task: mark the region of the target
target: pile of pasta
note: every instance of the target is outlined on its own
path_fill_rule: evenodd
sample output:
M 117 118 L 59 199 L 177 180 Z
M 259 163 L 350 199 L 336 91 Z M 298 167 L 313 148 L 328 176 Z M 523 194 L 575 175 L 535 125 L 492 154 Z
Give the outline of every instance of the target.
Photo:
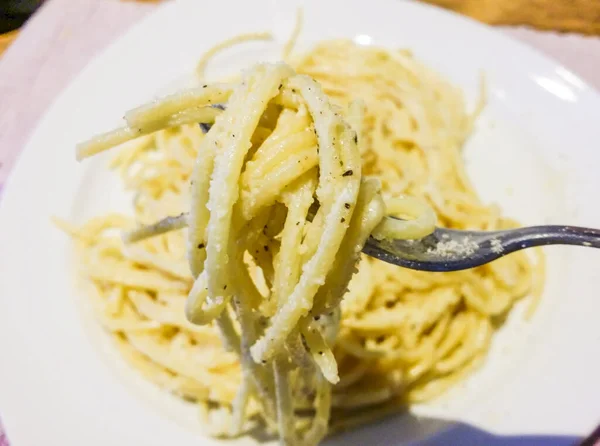
M 542 264 L 519 252 L 482 267 L 454 273 L 429 273 L 403 269 L 366 257 L 359 262 L 361 248 L 371 233 L 384 237 L 419 238 L 431 232 L 436 220 L 414 210 L 414 197 L 423 198 L 435 212 L 439 226 L 491 230 L 512 227 L 517 223 L 503 217 L 497 207 L 481 203 L 466 174 L 460 151 L 484 102 L 469 114 L 461 91 L 416 60 L 408 51 L 359 46 L 347 40 L 323 42 L 291 64 L 261 64 L 245 72 L 240 81 L 232 84 L 210 84 L 180 92 L 126 113 L 126 126 L 78 146 L 80 159 L 120 144 L 110 166 L 120 173 L 125 189 L 134 193 L 133 217 L 113 214 L 97 217 L 78 227 L 62 224 L 73 237 L 78 251 L 81 280 L 101 322 L 131 365 L 160 386 L 199 405 L 214 435 L 237 436 L 260 425 L 281 437 L 284 444 L 316 444 L 328 433 L 366 422 L 415 402 L 434 398 L 482 363 L 496 328 L 515 302 L 529 294 L 538 294 L 543 280 Z M 388 208 L 415 221 L 381 229 Z

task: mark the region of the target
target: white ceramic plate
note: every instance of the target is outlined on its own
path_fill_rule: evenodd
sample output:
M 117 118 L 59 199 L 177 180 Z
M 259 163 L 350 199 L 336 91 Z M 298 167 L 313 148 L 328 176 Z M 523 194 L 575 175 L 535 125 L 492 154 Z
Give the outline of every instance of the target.
M 184 1 L 169 3 L 128 32 L 87 68 L 56 102 L 34 134 L 15 169 L 0 204 L 0 411 L 12 445 L 174 445 L 221 444 L 203 436 L 194 409 L 143 381 L 123 363 L 89 313 L 84 297 L 74 293 L 68 239 L 50 224 L 50 214 L 78 221 L 104 211 L 126 209 L 127 201 L 115 178 L 106 171 L 106 157 L 79 164 L 74 161 L 74 143 L 117 124 L 124 110 L 148 99 L 192 69 L 199 55 L 216 42 L 240 32 L 274 30 L 277 44 L 250 44 L 217 57 L 209 74 L 231 73 L 253 61 L 275 57 L 294 24 L 297 4 L 291 1 L 259 0 L 247 1 L 221 0 L 213 2 Z M 464 88 L 473 100 L 480 71 L 487 73 L 491 100 L 466 151 L 469 171 L 484 199 L 498 201 L 507 213 L 527 223 L 563 222 L 600 227 L 597 197 L 600 181 L 597 177 L 600 97 L 562 66 L 484 26 L 437 9 L 403 1 L 385 0 L 306 0 L 302 47 L 324 38 L 349 37 L 361 42 L 408 48 Z M 465 422 L 501 434 L 586 434 L 600 416 L 600 344 L 599 253 L 581 248 L 549 248 L 547 288 L 538 313 L 527 323 L 517 309 L 494 343 L 490 358 L 483 370 L 433 404 L 415 407 L 411 414 L 333 440 L 332 444 L 397 444 L 429 435 L 449 420 Z M 247 438 L 233 444 L 253 444 Z

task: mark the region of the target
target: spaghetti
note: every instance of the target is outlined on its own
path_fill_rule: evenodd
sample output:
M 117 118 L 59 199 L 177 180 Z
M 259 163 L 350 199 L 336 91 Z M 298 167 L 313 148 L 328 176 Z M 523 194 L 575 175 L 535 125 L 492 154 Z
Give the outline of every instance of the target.
M 239 83 L 206 85 L 176 94 L 126 113 L 126 126 L 78 146 L 80 160 L 120 143 L 122 147 L 111 166 L 119 171 L 126 188 L 135 192 L 133 219 L 117 215 L 96 218 L 78 228 L 63 224 L 74 238 L 80 253 L 83 280 L 102 323 L 113 335 L 125 358 L 149 379 L 183 397 L 198 402 L 216 435 L 237 436 L 260 424 L 279 434 L 285 444 L 316 444 L 330 431 L 369 421 L 413 401 L 429 400 L 463 377 L 485 358 L 497 317 L 507 313 L 516 301 L 530 292 L 537 271 L 524 253 L 517 253 L 473 270 L 450 273 L 428 273 L 405 270 L 368 258 L 357 264 L 366 237 L 420 238 L 432 231 L 434 223 L 461 229 L 501 229 L 515 224 L 479 201 L 465 173 L 460 150 L 483 103 L 469 115 L 460 91 L 414 59 L 409 52 L 357 46 L 349 41 L 326 41 L 292 64 L 262 64 L 246 72 Z M 413 218 L 399 226 L 386 225 L 386 211 Z M 196 122 L 215 122 L 205 135 Z M 428 206 L 412 198 L 403 196 L 424 197 Z M 227 102 L 225 111 L 212 105 Z M 123 240 L 114 230 L 127 231 Z

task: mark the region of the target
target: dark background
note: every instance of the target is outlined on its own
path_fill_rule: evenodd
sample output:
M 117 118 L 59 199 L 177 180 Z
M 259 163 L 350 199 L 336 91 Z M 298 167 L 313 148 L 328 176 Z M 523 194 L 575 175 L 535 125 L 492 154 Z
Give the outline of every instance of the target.
M 20 27 L 27 19 L 41 4 L 44 0 L 0 0 L 0 34 L 11 31 Z

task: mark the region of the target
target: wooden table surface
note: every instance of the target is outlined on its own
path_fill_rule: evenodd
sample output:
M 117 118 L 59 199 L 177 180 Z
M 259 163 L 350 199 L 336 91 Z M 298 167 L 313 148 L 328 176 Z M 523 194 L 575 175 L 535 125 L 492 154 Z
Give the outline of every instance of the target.
M 17 38 L 0 58 L 0 188 L 18 155 L 41 117 L 52 102 L 68 83 L 95 55 L 126 30 L 130 25 L 157 8 L 159 2 L 147 1 L 94 0 L 47 0 L 21 31 Z M 502 31 L 535 47 L 553 57 L 600 90 L 600 38 L 539 32 L 520 28 L 501 27 Z M 0 428 L 0 446 L 5 446 L 7 441 Z

